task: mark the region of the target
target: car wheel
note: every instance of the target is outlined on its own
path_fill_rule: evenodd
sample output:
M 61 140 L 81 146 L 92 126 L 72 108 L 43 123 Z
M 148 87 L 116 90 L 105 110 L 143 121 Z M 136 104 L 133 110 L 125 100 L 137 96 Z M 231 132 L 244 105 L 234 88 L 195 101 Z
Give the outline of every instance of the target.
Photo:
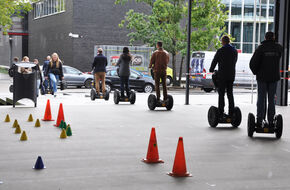
M 167 76 L 166 81 L 166 82 L 168 86 L 172 84 L 173 80 L 171 76 Z
M 153 85 L 149 84 L 146 84 L 144 87 L 144 92 L 147 93 L 152 93 L 153 91 Z
M 205 88 L 203 89 L 206 93 L 210 93 L 213 89 L 214 88 Z
M 77 86 L 77 88 L 82 88 L 82 86 Z
M 110 93 L 112 89 L 112 85 L 108 83 L 106 83 L 106 91 Z
M 92 79 L 87 79 L 84 84 L 85 88 L 91 88 L 92 84 Z

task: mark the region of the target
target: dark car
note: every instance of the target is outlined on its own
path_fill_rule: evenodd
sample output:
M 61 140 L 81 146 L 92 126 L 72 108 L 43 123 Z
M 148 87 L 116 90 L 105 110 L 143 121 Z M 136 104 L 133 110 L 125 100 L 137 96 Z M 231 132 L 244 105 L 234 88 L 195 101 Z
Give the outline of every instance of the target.
M 147 76 L 138 71 L 131 69 L 131 74 L 129 80 L 129 84 L 131 89 L 133 89 L 137 91 L 149 93 L 153 92 L 155 87 L 154 85 L 154 81 L 151 76 Z M 120 79 L 117 73 L 117 68 L 115 67 L 111 68 L 107 68 L 106 79 L 106 89 L 109 91 L 116 89 L 120 89 Z

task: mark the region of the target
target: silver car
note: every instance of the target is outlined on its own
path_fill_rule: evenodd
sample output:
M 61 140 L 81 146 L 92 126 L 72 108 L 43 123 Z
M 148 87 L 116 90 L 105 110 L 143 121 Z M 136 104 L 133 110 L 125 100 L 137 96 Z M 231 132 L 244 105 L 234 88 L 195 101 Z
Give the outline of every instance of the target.
M 77 69 L 69 66 L 63 65 L 63 69 L 64 79 L 66 81 L 66 85 L 69 86 L 75 86 L 79 88 L 80 88 L 83 86 L 85 86 L 85 88 L 91 88 L 91 84 L 93 80 L 93 75 L 91 74 L 84 73 Z

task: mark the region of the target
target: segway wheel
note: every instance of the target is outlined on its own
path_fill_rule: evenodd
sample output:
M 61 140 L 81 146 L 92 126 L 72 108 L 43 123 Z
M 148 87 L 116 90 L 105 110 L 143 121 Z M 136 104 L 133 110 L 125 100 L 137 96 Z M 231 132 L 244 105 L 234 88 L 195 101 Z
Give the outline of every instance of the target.
M 96 90 L 95 89 L 91 89 L 90 96 L 92 101 L 94 101 L 96 98 Z
M 114 93 L 114 103 L 117 104 L 119 103 L 120 99 L 120 95 L 118 90 L 115 90 Z
M 255 124 L 256 126 L 255 121 L 255 116 L 251 113 L 249 113 L 248 116 L 248 120 L 247 129 L 248 135 L 249 137 L 253 137 L 253 136 L 255 129 Z
M 130 104 L 134 104 L 136 100 L 136 95 L 135 91 L 131 91 L 130 96 Z
M 105 98 L 104 98 L 107 102 L 109 99 L 110 93 L 107 91 L 105 93 Z
M 9 88 L 10 93 L 13 93 L 13 85 L 10 85 Z
M 233 114 L 231 123 L 233 127 L 238 127 L 240 125 L 242 118 L 241 109 L 240 111 L 239 107 L 235 107 L 233 111 Z
M 166 109 L 169 110 L 171 110 L 173 108 L 174 102 L 173 97 L 170 95 L 168 95 L 167 98 L 168 100 L 166 101 L 168 101 L 166 105 Z
M 283 120 L 282 115 L 278 114 L 280 115 L 275 116 L 275 134 L 277 139 L 280 139 L 282 135 L 283 129 Z
M 156 96 L 152 94 L 150 94 L 148 98 L 148 101 L 147 101 L 149 109 L 152 110 L 154 110 L 156 108 L 157 100 Z
M 212 127 L 216 127 L 218 124 L 219 116 L 219 112 L 217 107 L 213 106 L 211 106 L 208 112 L 208 121 L 210 126 Z

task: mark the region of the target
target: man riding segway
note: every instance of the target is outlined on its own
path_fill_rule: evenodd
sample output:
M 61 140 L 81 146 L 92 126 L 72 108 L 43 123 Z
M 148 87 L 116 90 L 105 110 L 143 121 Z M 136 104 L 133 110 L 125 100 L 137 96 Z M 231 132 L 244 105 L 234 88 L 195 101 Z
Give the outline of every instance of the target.
M 153 71 L 153 77 L 155 81 L 155 85 L 156 97 L 152 94 L 148 97 L 148 106 L 150 110 L 154 110 L 156 106 L 157 107 L 165 107 L 168 109 L 166 110 L 171 110 L 173 106 L 173 97 L 167 94 L 166 78 L 166 74 L 167 66 L 169 62 L 169 56 L 168 52 L 164 50 L 162 46 L 163 46 L 162 42 L 157 42 L 156 47 L 157 49 L 152 55 L 149 66 Z M 160 96 L 160 81 L 161 81 L 163 89 L 163 101 L 161 101 Z

